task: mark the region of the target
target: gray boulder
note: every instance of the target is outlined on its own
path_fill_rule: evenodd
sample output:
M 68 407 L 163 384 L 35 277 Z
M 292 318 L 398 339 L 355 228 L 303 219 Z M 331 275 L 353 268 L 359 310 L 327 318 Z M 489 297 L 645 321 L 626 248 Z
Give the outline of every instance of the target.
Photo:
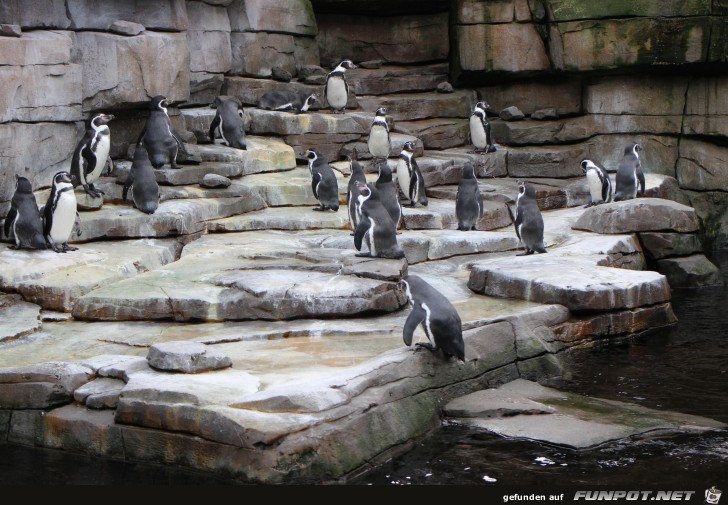
M 219 188 L 224 188 L 229 187 L 233 182 L 227 177 L 211 173 L 204 176 L 200 182 L 200 185 L 203 187 L 212 189 Z
M 501 111 L 498 116 L 505 121 L 516 121 L 524 119 L 525 115 L 518 107 L 514 106 L 510 106 Z
M 0 368 L 0 409 L 42 409 L 73 402 L 73 392 L 88 381 L 92 374 L 92 370 L 87 367 L 65 362 L 46 362 L 37 364 L 11 368 Z
M 668 281 L 672 287 L 697 287 L 711 285 L 718 285 L 722 284 L 722 280 L 719 269 L 702 254 L 696 254 L 686 257 L 667 258 L 658 260 L 658 270 L 667 277 Z
M 586 209 L 573 226 L 574 229 L 606 234 L 613 234 L 652 231 L 673 231 L 681 233 L 691 233 L 699 230 L 699 220 L 693 208 L 673 201 L 654 198 L 637 198 L 630 200 L 610 203 L 597 206 Z
M 112 23 L 109 27 L 110 32 L 122 35 L 133 36 L 137 35 L 143 32 L 145 29 L 144 25 L 136 23 L 130 21 L 118 20 Z
M 149 365 L 158 370 L 188 373 L 197 373 L 232 367 L 231 359 L 217 350 L 202 343 L 186 341 L 173 341 L 155 344 L 150 347 L 147 357 Z

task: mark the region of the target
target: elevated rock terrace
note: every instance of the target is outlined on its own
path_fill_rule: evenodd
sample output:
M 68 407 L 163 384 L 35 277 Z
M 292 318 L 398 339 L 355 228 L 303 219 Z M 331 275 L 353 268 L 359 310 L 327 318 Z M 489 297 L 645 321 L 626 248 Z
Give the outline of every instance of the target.
M 157 170 L 163 200 L 154 215 L 145 215 L 120 198 L 130 161 L 118 158 L 113 173 L 96 185 L 106 192 L 101 208 L 82 211 L 77 252 L 0 250 L 0 314 L 0 438 L 9 442 L 78 451 L 104 457 L 179 464 L 256 482 L 318 482 L 343 479 L 402 452 L 439 424 L 441 408 L 454 397 L 521 378 L 533 379 L 558 372 L 558 353 L 675 323 L 670 303 L 671 286 L 715 282 L 715 268 L 702 256 L 697 218 L 672 177 L 650 172 L 645 198 L 583 209 L 589 198 L 578 161 L 603 146 L 583 136 L 584 142 L 545 147 L 514 138 L 519 127 L 534 129 L 557 145 L 573 120 L 510 123 L 494 120 L 498 151 L 485 155 L 472 153 L 467 138 L 467 119 L 477 95 L 471 89 L 439 94 L 435 87 L 447 77 L 445 65 L 352 70 L 351 110 L 331 115 L 324 109 L 304 114 L 265 111 L 249 106 L 260 90 L 280 84 L 268 79 L 229 78 L 225 93 L 243 99 L 249 133 L 247 152 L 205 143 L 214 110 L 205 106 L 179 110 L 191 155 L 180 170 Z M 377 177 L 367 160 L 366 136 L 375 108 L 384 104 L 392 110 L 392 169 L 405 140 L 418 141 L 418 160 L 427 181 L 429 206 L 404 209 L 404 227 L 398 238 L 407 260 L 357 258 L 344 205 L 338 212 L 315 212 L 308 169 L 297 155 L 305 147 L 319 147 L 336 169 L 341 204 L 345 204 L 348 167 L 341 154 L 357 152 L 372 181 Z M 450 299 L 462 317 L 467 359 L 463 362 L 402 345 L 402 326 L 409 312 L 399 280 L 408 273 L 420 275 Z M 534 184 L 545 221 L 547 254 L 515 257 L 522 250 L 511 224 L 518 177 Z M 161 370 L 146 357 L 154 345 L 179 341 L 194 342 L 229 358 L 229 366 L 195 373 Z M 475 231 L 457 231 L 454 199 L 463 162 L 476 165 L 486 210 Z M 221 189 L 202 188 L 198 182 L 209 173 L 228 177 L 233 183 Z

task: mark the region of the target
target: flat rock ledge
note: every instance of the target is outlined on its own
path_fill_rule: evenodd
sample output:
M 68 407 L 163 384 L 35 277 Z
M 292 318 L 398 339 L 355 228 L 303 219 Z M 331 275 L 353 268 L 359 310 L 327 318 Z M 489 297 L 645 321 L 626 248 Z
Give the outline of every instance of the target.
M 629 200 L 604 204 L 586 209 L 573 226 L 574 229 L 606 234 L 630 233 L 652 231 L 673 231 L 681 233 L 689 233 L 699 231 L 699 221 L 694 208 L 669 200 L 657 198 L 637 198 Z
M 455 399 L 444 406 L 444 413 L 450 423 L 480 428 L 506 437 L 525 438 L 576 448 L 588 448 L 610 441 L 633 437 L 661 436 L 670 433 L 699 433 L 707 431 L 725 429 L 728 425 L 711 419 L 674 412 L 650 409 L 634 404 L 589 397 L 548 388 L 528 380 L 518 379 L 501 386 L 472 393 Z
M 174 341 L 155 344 L 150 347 L 147 357 L 150 366 L 155 369 L 164 371 L 188 373 L 197 373 L 232 367 L 232 360 L 221 352 L 201 343 L 185 341 Z

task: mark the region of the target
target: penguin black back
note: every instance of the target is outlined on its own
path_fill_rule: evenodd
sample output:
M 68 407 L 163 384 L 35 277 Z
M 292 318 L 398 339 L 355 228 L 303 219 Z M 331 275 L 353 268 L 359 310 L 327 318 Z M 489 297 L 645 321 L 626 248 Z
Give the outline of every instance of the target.
M 465 231 L 475 230 L 478 220 L 483 216 L 483 198 L 480 192 L 474 166 L 470 162 L 466 162 L 463 167 L 461 179 L 459 182 L 456 198 L 456 214 L 458 221 L 458 230 Z
M 139 210 L 147 214 L 152 214 L 158 209 L 160 198 L 160 193 L 159 188 L 154 171 L 143 143 L 137 145 L 135 151 L 131 169 L 123 188 L 122 195 L 123 200 L 127 200 L 128 192 L 131 188 L 133 205 Z
M 357 182 L 359 204 L 361 211 L 361 216 L 357 224 L 354 236 L 355 248 L 361 251 L 363 240 L 368 244 L 369 252 L 355 254 L 359 256 L 368 256 L 395 259 L 400 259 L 406 256 L 397 243 L 395 225 L 382 203 L 380 194 L 374 185 Z
M 241 103 L 238 99 L 232 97 L 222 96 L 218 96 L 213 103 L 216 105 L 216 113 L 211 123 L 209 131 L 209 137 L 211 142 L 215 143 L 215 130 L 219 129 L 223 142 L 229 147 L 245 150 L 247 146 L 245 133 L 244 116 Z
M 320 206 L 312 210 L 323 211 L 329 209 L 337 212 L 339 208 L 339 199 L 338 182 L 332 168 L 326 161 L 320 151 L 314 148 L 310 148 L 305 153 L 308 163 L 311 176 L 311 182 L 314 195 L 319 202 Z
M 425 343 L 418 342 L 415 346 L 426 348 L 433 352 L 441 349 L 446 357 L 455 356 L 461 361 L 465 361 L 461 319 L 456 309 L 448 299 L 418 275 L 407 275 L 402 281 L 407 296 L 412 308 L 403 328 L 403 340 L 406 346 L 411 346 L 415 329 L 421 325 L 429 342 Z
M 392 172 L 387 162 L 383 160 L 378 160 L 376 165 L 378 169 L 378 177 L 375 183 L 375 187 L 379 192 L 382 203 L 389 214 L 395 226 L 395 230 L 399 228 L 402 217 L 402 210 L 397 189 L 392 177 Z
M 645 179 L 638 153 L 642 151 L 642 147 L 637 142 L 625 147 L 623 157 L 618 168 L 615 180 L 614 202 L 618 201 L 627 200 L 635 198 L 638 194 L 643 195 L 645 188 Z
M 16 175 L 16 188 L 11 201 L 11 206 L 4 223 L 4 232 L 6 237 L 14 236 L 15 245 L 8 246 L 12 249 L 26 248 L 31 249 L 46 249 L 47 245 L 43 233 L 43 223 L 32 188 L 32 184 L 27 178 Z
M 164 95 L 157 95 L 150 100 L 150 112 L 144 127 L 136 143 L 143 142 L 153 167 L 160 170 L 167 162 L 174 169 L 179 169 L 176 159 L 180 149 L 185 152 L 184 144 L 179 134 L 172 124 L 166 108 L 171 104 Z
M 524 181 L 518 180 L 519 192 L 516 201 L 516 216 L 514 222 L 516 233 L 523 244 L 525 251 L 517 255 L 529 255 L 535 252 L 542 253 L 547 253 L 543 243 L 544 231 L 544 224 L 542 215 L 537 202 L 535 190 L 532 185 L 528 184 Z

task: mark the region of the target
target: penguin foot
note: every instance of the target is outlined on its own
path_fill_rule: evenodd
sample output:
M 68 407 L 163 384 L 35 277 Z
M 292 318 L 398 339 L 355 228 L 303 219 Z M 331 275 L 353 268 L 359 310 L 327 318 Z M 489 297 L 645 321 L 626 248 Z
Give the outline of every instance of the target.
M 593 203 L 590 203 L 584 206 L 583 208 L 589 208 L 595 205 L 595 203 L 591 202 Z
M 534 251 L 530 250 L 527 250 L 521 253 L 516 254 L 516 256 L 524 256 L 534 254 Z
M 355 256 L 358 257 L 371 257 L 371 253 L 369 252 L 364 252 L 362 253 L 356 253 Z
M 491 145 L 489 146 L 488 146 L 485 152 L 487 153 L 494 152 L 497 150 L 495 146 Z
M 62 252 L 73 251 L 77 251 L 78 249 L 78 247 L 70 246 L 66 243 L 62 245 Z
M 416 348 L 420 348 L 419 347 L 427 349 L 433 352 L 437 350 L 437 347 L 436 347 L 432 344 L 428 342 L 419 342 L 415 343 Z
M 326 210 L 326 208 L 322 206 L 314 208 L 311 210 L 316 211 L 322 211 Z
M 9 245 L 8 248 L 14 250 L 18 250 L 22 248 L 18 245 L 16 244 L 14 245 Z

